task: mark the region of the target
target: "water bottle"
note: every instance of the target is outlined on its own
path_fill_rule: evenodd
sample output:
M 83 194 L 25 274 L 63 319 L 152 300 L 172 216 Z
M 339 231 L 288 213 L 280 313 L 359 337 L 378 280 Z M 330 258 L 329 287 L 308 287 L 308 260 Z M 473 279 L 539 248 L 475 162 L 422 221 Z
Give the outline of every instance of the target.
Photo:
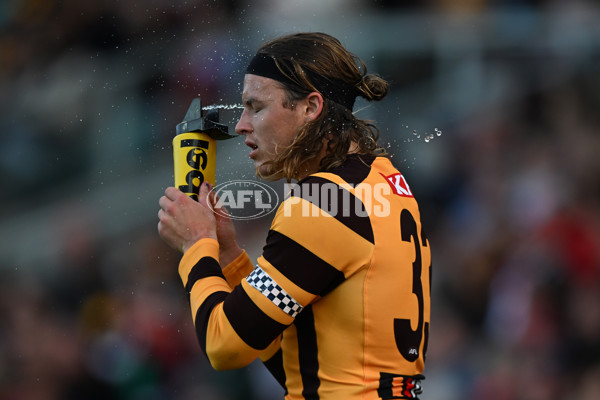
M 175 186 L 192 198 L 197 201 L 201 184 L 206 181 L 215 186 L 217 140 L 229 139 L 235 136 L 228 134 L 228 126 L 219 123 L 219 109 L 209 110 L 203 117 L 201 99 L 198 97 L 193 100 L 182 122 L 176 125 L 176 135 L 173 140 L 174 176 Z

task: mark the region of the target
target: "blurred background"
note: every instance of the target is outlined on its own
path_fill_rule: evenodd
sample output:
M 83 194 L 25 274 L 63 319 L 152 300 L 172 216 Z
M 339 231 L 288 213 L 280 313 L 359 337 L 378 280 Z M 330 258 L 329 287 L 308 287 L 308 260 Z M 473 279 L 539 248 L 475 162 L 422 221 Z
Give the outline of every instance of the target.
M 179 255 L 162 244 L 156 232 L 158 199 L 172 182 L 172 138 L 193 97 L 201 96 L 203 104 L 239 104 L 244 67 L 260 43 L 286 33 L 315 30 L 332 34 L 392 84 L 388 97 L 376 105 L 357 102 L 356 116 L 377 121 L 382 141 L 418 198 L 433 250 L 433 313 L 423 398 L 435 400 L 600 399 L 600 8 L 595 0 L 435 0 L 229 1 L 0 0 L 0 399 L 21 400 L 88 399 L 223 399 L 282 399 L 282 392 L 257 363 L 238 371 L 213 372 L 199 351 L 184 293 L 176 271 Z M 216 180 L 256 179 L 242 139 L 219 142 Z M 258 256 L 271 219 L 236 222 L 240 240 L 254 259 Z M 240 110 L 223 110 L 220 118 L 233 129 Z

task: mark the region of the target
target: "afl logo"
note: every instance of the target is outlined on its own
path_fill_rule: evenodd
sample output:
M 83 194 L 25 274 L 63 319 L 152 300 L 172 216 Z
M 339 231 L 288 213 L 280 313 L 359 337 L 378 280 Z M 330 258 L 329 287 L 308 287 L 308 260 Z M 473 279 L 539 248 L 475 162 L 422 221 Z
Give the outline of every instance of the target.
M 213 207 L 209 201 L 208 206 L 217 214 L 236 220 L 247 220 L 260 218 L 265 216 L 276 210 L 279 202 L 279 198 L 275 190 L 268 185 L 258 182 L 246 180 L 236 180 L 222 183 L 214 187 L 212 190 L 217 196 L 217 200 Z

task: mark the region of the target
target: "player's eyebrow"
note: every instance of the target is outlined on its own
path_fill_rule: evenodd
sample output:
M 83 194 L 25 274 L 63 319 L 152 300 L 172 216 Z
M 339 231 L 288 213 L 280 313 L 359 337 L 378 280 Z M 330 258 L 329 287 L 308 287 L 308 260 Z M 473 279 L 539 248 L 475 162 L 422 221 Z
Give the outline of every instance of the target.
M 247 107 L 251 107 L 264 104 L 264 101 L 257 99 L 259 98 L 252 97 L 250 97 L 246 99 L 243 99 L 243 105 Z

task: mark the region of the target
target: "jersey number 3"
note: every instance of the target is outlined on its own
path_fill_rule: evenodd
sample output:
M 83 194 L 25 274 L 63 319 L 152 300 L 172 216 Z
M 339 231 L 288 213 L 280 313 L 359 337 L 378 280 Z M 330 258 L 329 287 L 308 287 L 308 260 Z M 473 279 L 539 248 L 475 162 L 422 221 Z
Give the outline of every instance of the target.
M 424 322 L 424 301 L 423 286 L 421 278 L 422 272 L 422 264 L 421 245 L 417 230 L 417 225 L 413 216 L 408 210 L 404 209 L 401 214 L 400 220 L 401 228 L 401 239 L 405 242 L 413 242 L 415 247 L 415 258 L 412 265 L 412 293 L 417 297 L 418 307 L 418 321 L 416 330 L 411 329 L 411 319 L 394 319 L 394 333 L 397 348 L 405 359 L 410 362 L 415 361 L 419 356 L 419 350 L 424 335 L 425 341 L 423 348 L 423 355 L 425 356 L 427 345 L 429 329 L 429 323 Z M 427 247 L 427 238 L 421 233 L 423 246 Z

